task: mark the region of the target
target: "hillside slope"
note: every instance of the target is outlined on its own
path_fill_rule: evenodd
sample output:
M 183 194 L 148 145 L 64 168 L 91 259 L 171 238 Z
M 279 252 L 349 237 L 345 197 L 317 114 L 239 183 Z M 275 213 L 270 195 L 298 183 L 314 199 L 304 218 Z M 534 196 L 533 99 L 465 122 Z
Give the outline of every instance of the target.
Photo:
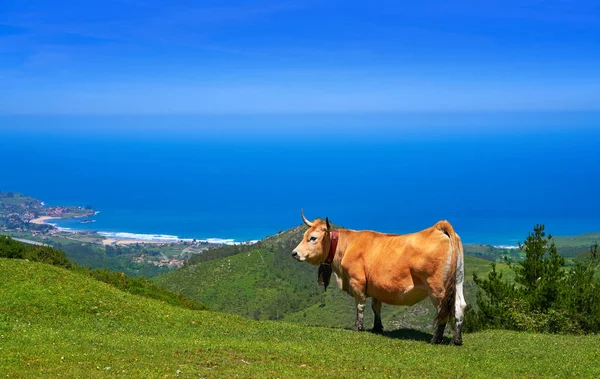
M 133 278 L 128 276 L 123 273 L 109 271 L 105 269 L 98 269 L 94 270 L 82 267 L 72 263 L 67 258 L 65 253 L 52 247 L 27 244 L 2 235 L 0 235 L 0 258 L 19 259 L 43 263 L 75 271 L 83 275 L 89 276 L 97 280 L 107 283 L 120 290 L 137 295 L 160 300 L 168 303 L 186 308 L 199 310 L 208 309 L 204 305 L 159 287 L 146 278 L 142 277 L 138 278 Z
M 0 259 L 0 365 L 3 375 L 10 377 L 100 377 L 125 375 L 132 377 L 305 377 L 349 376 L 372 377 L 406 376 L 413 377 L 540 377 L 556 376 L 600 377 L 600 336 L 557 336 L 497 331 L 465 335 L 463 347 L 429 345 L 426 341 L 431 335 L 399 331 L 382 336 L 344 330 L 302 326 L 283 322 L 255 321 L 209 311 L 195 311 L 171 306 L 157 301 L 128 294 L 79 273 L 43 264 L 18 260 Z
M 349 327 L 353 325 L 355 314 L 354 303 L 352 299 L 333 284 L 327 292 L 317 285 L 317 267 L 304 263 L 300 263 L 291 258 L 291 252 L 301 238 L 304 227 L 298 227 L 264 240 L 253 246 L 246 246 L 213 251 L 211 257 L 196 260 L 196 263 L 153 279 L 155 283 L 169 290 L 199 301 L 212 309 L 256 319 L 282 319 L 309 325 L 336 327 Z M 426 300 L 412 307 L 399 307 L 383 305 L 382 319 L 385 329 L 390 330 L 401 328 L 408 328 L 427 331 L 431 328 L 434 312 L 430 302 Z M 474 305 L 475 289 L 472 279 L 473 272 L 483 275 L 490 270 L 490 262 L 478 258 L 465 256 L 466 279 L 465 288 L 467 301 Z M 373 316 L 370 310 L 365 315 L 367 327 L 371 327 Z M 500 270 L 504 269 L 506 265 L 498 264 Z

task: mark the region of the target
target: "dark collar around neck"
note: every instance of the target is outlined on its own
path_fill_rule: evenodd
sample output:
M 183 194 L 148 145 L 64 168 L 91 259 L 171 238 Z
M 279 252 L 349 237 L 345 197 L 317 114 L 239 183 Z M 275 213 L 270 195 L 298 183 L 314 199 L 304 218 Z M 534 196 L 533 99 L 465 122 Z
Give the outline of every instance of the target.
M 327 258 L 324 262 L 324 264 L 331 264 L 335 256 L 336 251 L 339 238 L 339 232 L 336 230 L 332 230 L 330 236 L 330 247 Z

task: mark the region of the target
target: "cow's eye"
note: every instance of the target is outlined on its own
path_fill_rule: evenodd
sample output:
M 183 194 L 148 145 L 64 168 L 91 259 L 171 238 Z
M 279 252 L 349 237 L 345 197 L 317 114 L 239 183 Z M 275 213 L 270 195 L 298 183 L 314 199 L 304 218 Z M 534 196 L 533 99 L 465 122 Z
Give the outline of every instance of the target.
M 317 239 L 317 237 L 315 236 L 311 236 L 309 239 L 310 242 L 316 241 Z

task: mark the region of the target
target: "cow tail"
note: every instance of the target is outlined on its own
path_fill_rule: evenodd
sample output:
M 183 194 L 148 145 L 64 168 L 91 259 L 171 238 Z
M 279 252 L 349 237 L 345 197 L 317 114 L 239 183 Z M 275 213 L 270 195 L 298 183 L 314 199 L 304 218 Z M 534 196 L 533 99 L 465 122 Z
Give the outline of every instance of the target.
M 450 267 L 447 273 L 446 278 L 444 296 L 438 308 L 438 312 L 435 320 L 436 324 L 445 323 L 450 317 L 454 317 L 455 309 L 455 305 L 457 298 L 457 283 L 463 284 L 464 276 L 463 250 L 461 240 L 451 227 L 443 231 L 449 236 L 450 245 L 451 261 Z

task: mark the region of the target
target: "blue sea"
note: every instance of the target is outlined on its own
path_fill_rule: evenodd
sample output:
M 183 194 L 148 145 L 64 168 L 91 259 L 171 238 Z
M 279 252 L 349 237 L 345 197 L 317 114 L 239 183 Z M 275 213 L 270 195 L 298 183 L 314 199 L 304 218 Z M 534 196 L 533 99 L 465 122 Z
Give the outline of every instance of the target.
M 25 193 L 52 205 L 90 205 L 100 212 L 93 223 L 82 224 L 77 220 L 57 221 L 60 227 L 116 233 L 155 234 L 199 239 L 216 238 L 242 241 L 259 239 L 300 224 L 300 208 L 304 209 L 308 218 L 325 217 L 346 228 L 405 233 L 421 230 L 441 219 L 449 220 L 466 243 L 486 243 L 496 245 L 517 245 L 537 223 L 545 223 L 547 231 L 555 235 L 572 235 L 600 230 L 600 130 L 591 125 L 552 124 L 552 114 L 531 126 L 520 126 L 509 119 L 489 122 L 482 116 L 456 121 L 452 125 L 441 122 L 419 123 L 416 117 L 369 124 L 369 116 L 344 125 L 344 119 L 318 118 L 306 119 L 284 116 L 262 120 L 255 116 L 230 118 L 149 116 L 110 117 L 106 116 L 0 116 L 0 190 Z

